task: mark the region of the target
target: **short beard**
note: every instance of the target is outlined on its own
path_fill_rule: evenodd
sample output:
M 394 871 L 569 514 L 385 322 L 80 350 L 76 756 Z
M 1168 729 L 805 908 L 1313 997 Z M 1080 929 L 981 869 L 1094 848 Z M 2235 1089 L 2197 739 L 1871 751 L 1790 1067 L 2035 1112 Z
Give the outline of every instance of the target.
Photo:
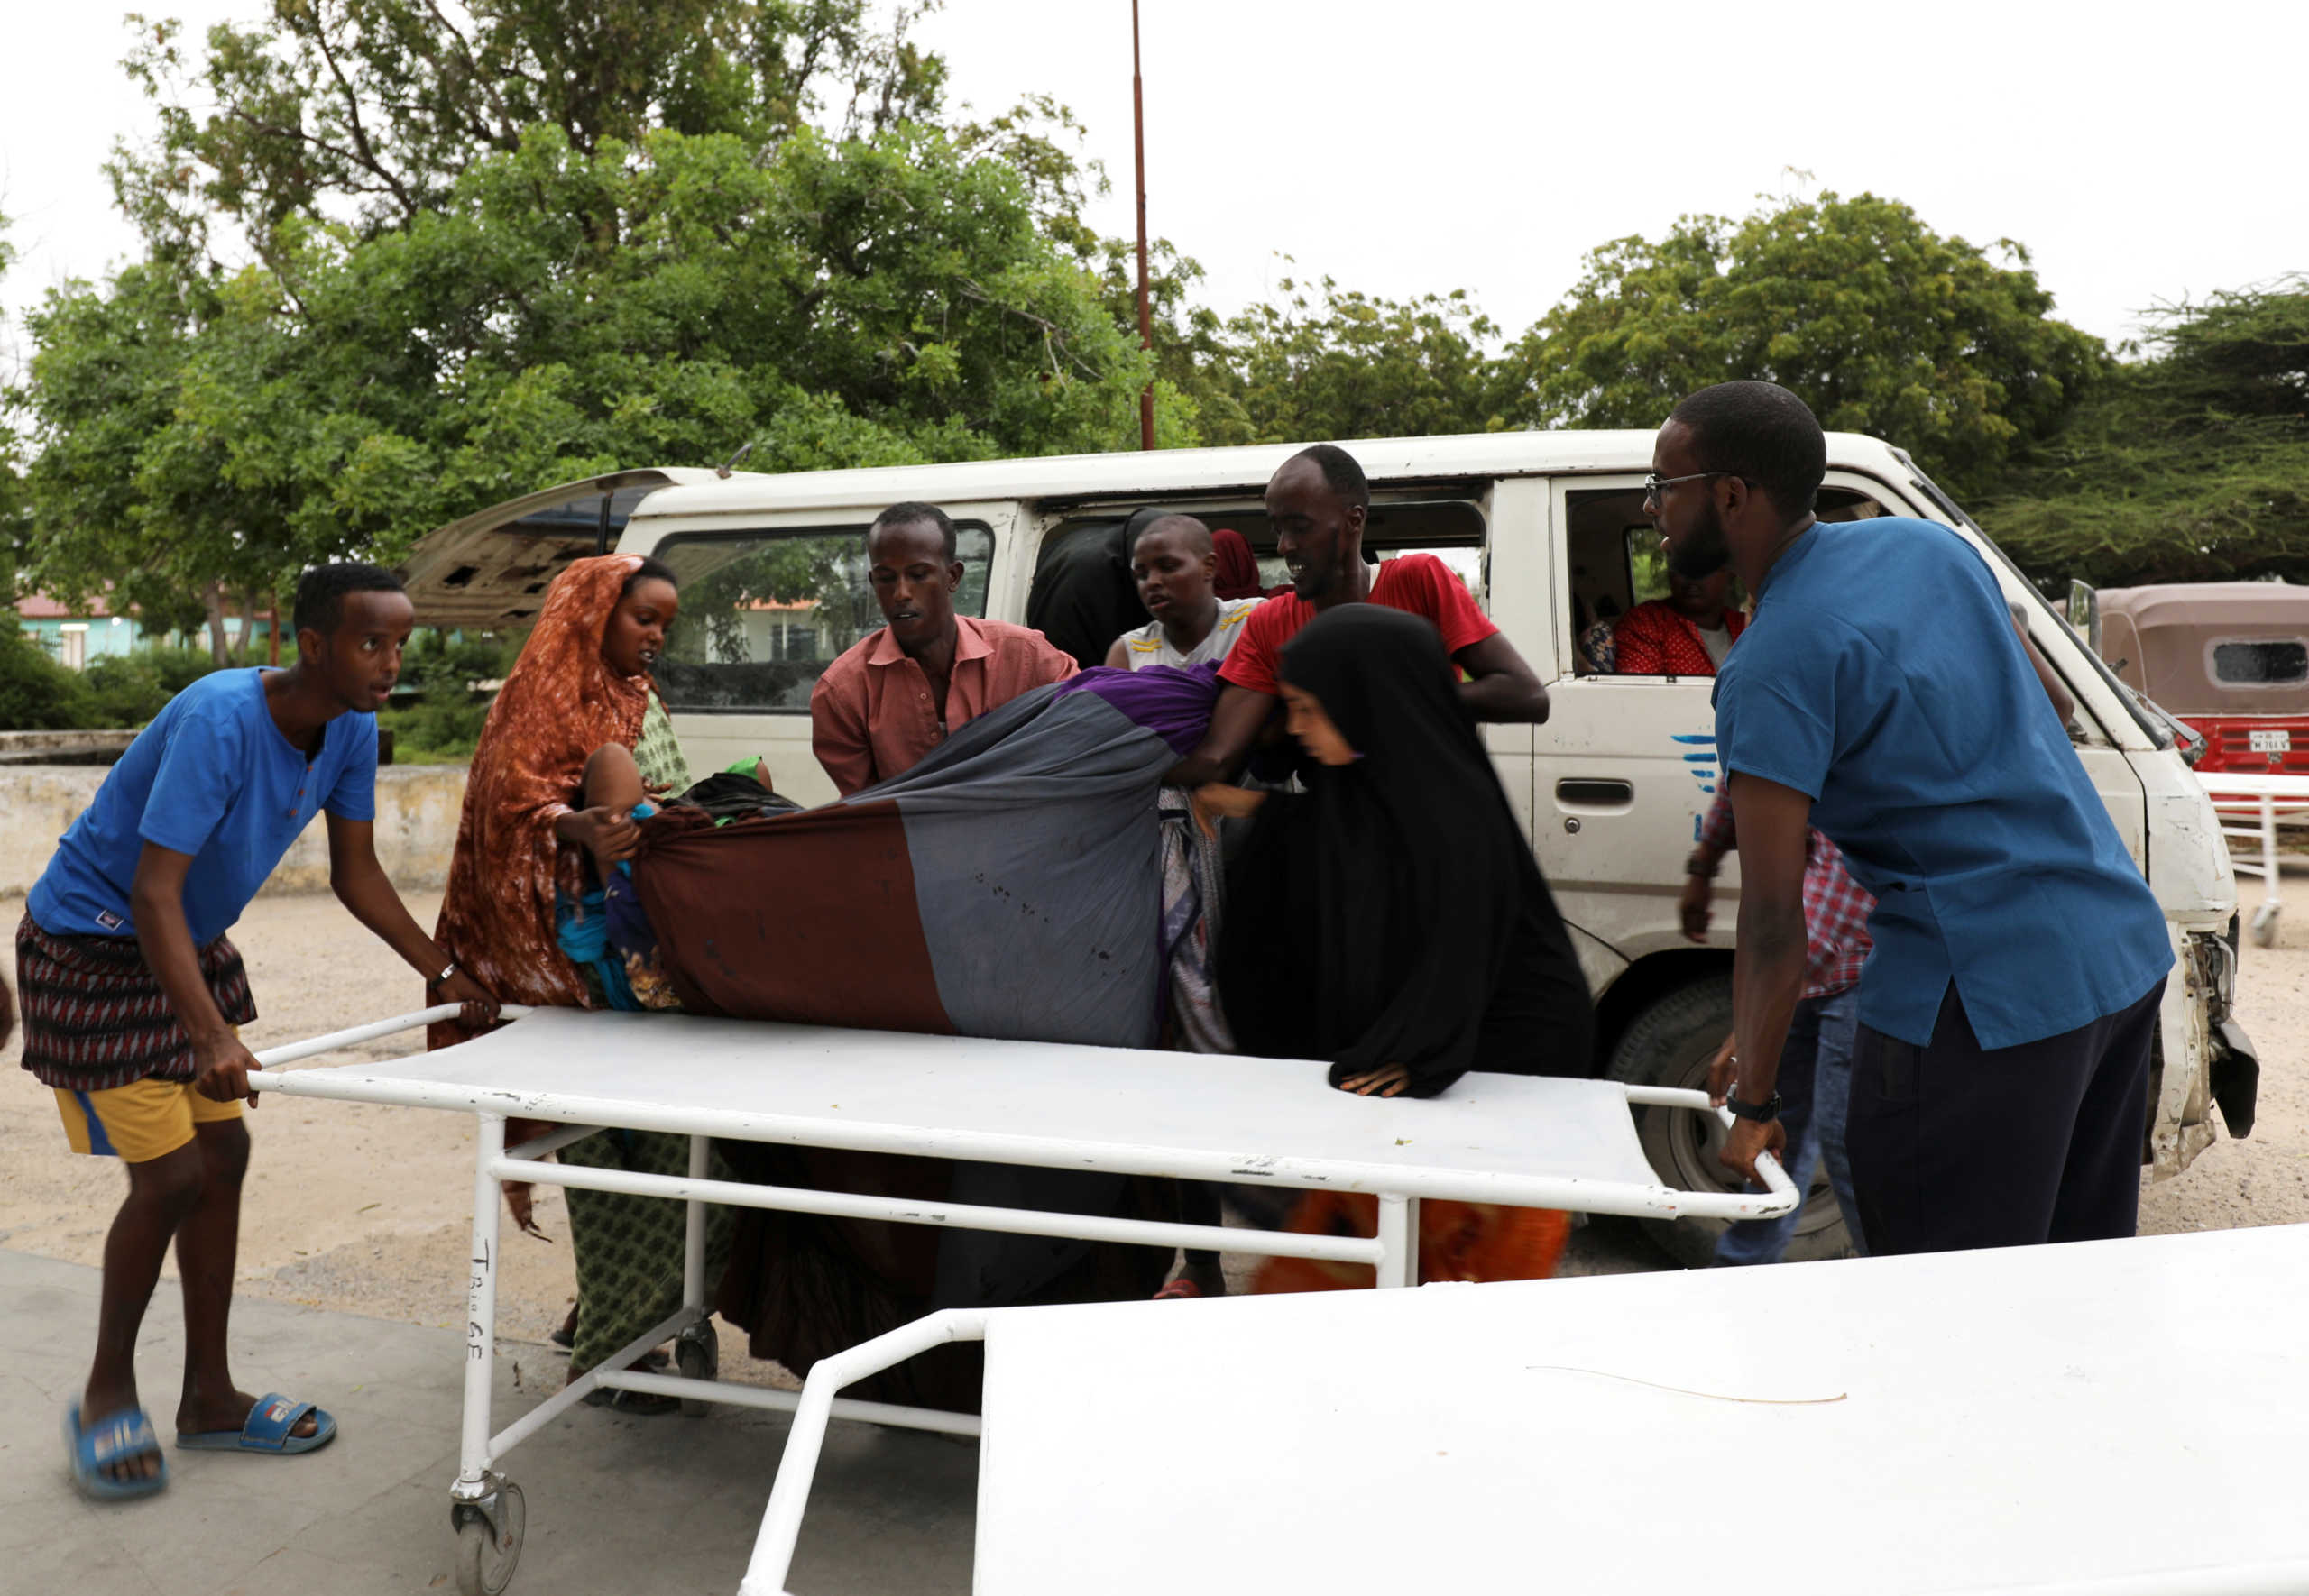
M 1320 585 L 1311 590 L 1302 583 L 1295 584 L 1298 597 L 1308 602 L 1315 602 L 1343 588 L 1347 573 L 1344 564 L 1335 560 L 1321 573 Z M 1317 573 L 1311 568 L 1306 573 L 1311 578 Z
M 1707 507 L 1706 518 L 1685 540 L 1668 553 L 1667 566 L 1675 575 L 1688 581 L 1702 581 L 1717 573 L 1731 563 L 1731 554 L 1718 509 L 1712 501 Z

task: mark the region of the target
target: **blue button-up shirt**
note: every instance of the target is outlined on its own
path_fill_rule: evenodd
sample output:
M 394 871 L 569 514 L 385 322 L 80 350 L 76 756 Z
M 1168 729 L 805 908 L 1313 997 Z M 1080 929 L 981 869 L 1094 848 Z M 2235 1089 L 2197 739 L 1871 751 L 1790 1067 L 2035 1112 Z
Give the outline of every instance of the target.
M 1813 795 L 1812 821 L 1844 850 L 1850 870 L 1879 901 L 1869 927 L 1876 947 L 1860 983 L 1860 1020 L 1881 1032 L 1919 1046 L 1929 1043 L 1943 996 L 1952 980 L 1981 1046 L 2003 1049 L 2074 1030 L 2137 1002 L 2172 966 L 2164 917 L 2080 763 L 2015 633 L 2004 599 L 1980 554 L 1950 529 L 1918 519 L 1887 518 L 1811 528 L 1779 558 L 1765 580 L 1752 626 L 1727 658 L 1716 687 L 1716 734 L 1724 766 Z

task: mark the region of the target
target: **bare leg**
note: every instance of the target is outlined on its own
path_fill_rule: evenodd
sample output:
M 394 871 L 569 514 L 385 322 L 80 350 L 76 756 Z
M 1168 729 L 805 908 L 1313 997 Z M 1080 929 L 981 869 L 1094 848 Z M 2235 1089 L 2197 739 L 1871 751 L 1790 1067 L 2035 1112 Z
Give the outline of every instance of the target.
M 196 1142 L 153 1160 L 128 1165 L 129 1192 L 108 1233 L 105 1248 L 97 1348 L 82 1400 L 82 1423 L 88 1426 L 139 1405 L 133 1356 L 141 1323 L 170 1241 L 198 1201 L 203 1179 L 203 1160 Z M 159 1472 L 156 1459 L 144 1456 L 118 1462 L 106 1471 L 112 1478 L 125 1480 L 150 1477 Z
M 584 807 L 612 807 L 623 812 L 649 797 L 630 749 L 612 742 L 598 748 L 587 758 L 584 778 Z
M 194 1147 L 203 1158 L 204 1178 L 198 1199 L 178 1229 L 176 1245 L 182 1288 L 187 1342 L 183 1386 L 176 1421 L 179 1431 L 195 1433 L 241 1429 L 257 1399 L 236 1389 L 229 1370 L 227 1329 L 235 1270 L 241 1194 L 251 1144 L 244 1120 L 235 1119 L 197 1124 Z M 300 1419 L 291 1433 L 304 1437 L 317 1433 L 317 1419 L 309 1413 Z

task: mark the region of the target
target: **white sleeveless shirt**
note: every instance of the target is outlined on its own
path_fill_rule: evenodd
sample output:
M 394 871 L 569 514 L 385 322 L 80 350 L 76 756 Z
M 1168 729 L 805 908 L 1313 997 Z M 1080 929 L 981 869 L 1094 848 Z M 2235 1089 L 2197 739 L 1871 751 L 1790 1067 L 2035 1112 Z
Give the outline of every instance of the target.
M 1201 663 L 1222 663 L 1241 634 L 1246 616 L 1264 601 L 1256 597 L 1219 601 L 1219 615 L 1210 634 L 1192 650 L 1183 655 L 1170 644 L 1159 619 L 1123 635 L 1126 666 L 1134 671 L 1158 665 L 1182 668 Z

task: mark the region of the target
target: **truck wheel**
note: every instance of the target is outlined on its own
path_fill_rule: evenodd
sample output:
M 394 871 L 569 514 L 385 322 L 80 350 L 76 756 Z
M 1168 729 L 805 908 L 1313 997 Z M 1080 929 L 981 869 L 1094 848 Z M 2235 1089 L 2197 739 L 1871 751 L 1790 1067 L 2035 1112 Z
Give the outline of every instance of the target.
M 1704 1087 L 1707 1063 L 1732 1027 L 1732 982 L 1728 974 L 1708 977 L 1665 993 L 1640 1013 L 1621 1036 L 1606 1072 L 1610 1078 L 1626 1083 L 1689 1088 Z M 1739 1183 L 1716 1159 L 1724 1133 L 1714 1116 L 1680 1109 L 1638 1107 L 1633 1110 L 1640 1142 L 1660 1181 L 1679 1190 L 1734 1191 Z M 1848 1256 L 1852 1249 L 1824 1169 L 1817 1168 L 1785 1258 L 1790 1261 Z M 1686 1267 L 1708 1267 L 1727 1221 L 1688 1217 L 1641 1222 L 1655 1243 Z

